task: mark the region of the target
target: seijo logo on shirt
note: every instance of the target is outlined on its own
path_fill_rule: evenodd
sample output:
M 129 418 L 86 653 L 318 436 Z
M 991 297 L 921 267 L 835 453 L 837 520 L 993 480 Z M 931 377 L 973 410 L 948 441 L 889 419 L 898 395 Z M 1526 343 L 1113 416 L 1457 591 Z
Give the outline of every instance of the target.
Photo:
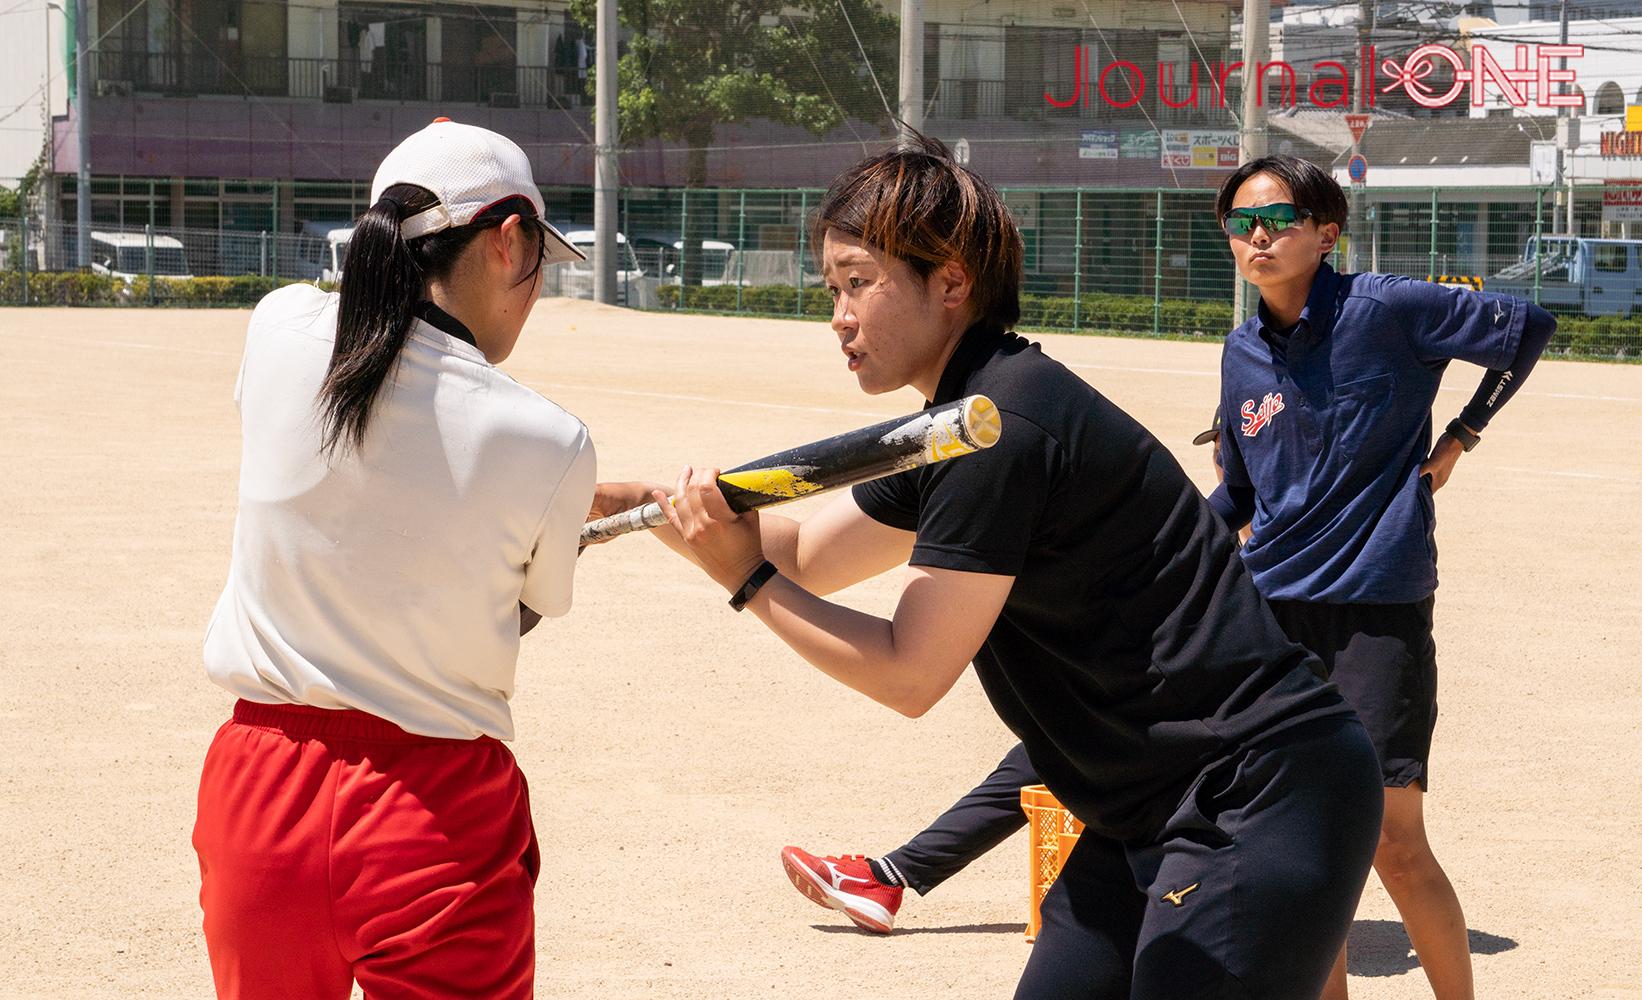
M 1242 418 L 1241 433 L 1247 437 L 1254 437 L 1272 421 L 1273 417 L 1284 409 L 1284 405 L 1281 393 L 1267 393 L 1257 407 L 1252 399 L 1245 401 L 1240 410 Z

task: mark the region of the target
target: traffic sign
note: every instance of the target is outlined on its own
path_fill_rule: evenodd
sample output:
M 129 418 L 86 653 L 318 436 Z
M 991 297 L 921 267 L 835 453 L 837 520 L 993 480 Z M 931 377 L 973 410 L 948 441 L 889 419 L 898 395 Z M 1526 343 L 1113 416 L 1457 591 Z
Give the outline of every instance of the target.
M 1353 137 L 1353 143 L 1360 143 L 1370 124 L 1371 116 L 1367 114 L 1345 114 L 1345 121 Z
M 1361 154 L 1351 156 L 1348 166 L 1348 176 L 1353 183 L 1363 183 L 1366 179 L 1366 175 L 1368 167 L 1366 160 Z

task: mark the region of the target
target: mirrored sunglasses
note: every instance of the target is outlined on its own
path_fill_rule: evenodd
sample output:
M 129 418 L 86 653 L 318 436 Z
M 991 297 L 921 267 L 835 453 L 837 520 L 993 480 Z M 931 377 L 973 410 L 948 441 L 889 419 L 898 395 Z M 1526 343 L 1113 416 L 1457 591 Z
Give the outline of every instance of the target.
M 1251 233 L 1257 221 L 1269 233 L 1277 233 L 1301 224 L 1312 215 L 1310 210 L 1286 203 L 1234 209 L 1224 215 L 1222 222 L 1223 229 L 1229 236 L 1244 236 Z

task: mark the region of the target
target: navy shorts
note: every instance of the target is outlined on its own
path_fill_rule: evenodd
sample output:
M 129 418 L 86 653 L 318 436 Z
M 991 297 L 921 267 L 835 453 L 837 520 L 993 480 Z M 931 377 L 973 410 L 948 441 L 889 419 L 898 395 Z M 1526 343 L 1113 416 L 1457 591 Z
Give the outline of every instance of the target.
M 1437 669 L 1432 631 L 1434 596 L 1411 604 L 1331 604 L 1297 601 L 1269 601 L 1275 616 L 1289 638 L 1317 654 L 1330 672 L 1329 677 L 1361 718 L 1378 755 L 1385 787 L 1405 787 L 1417 781 L 1426 790 L 1432 737 L 1437 718 Z
M 1157 839 L 1127 845 L 1085 830 L 1041 906 L 1042 926 L 1015 996 L 1024 1000 L 1316 1000 L 1341 950 L 1378 844 L 1384 798 L 1369 740 L 1356 718 L 1346 715 L 1306 722 L 1227 756 L 1203 770 Z

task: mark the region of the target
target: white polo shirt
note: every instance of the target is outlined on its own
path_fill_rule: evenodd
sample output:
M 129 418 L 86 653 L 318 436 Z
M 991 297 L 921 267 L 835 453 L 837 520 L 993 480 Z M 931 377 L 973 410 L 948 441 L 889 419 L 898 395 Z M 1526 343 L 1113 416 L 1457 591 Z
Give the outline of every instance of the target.
M 514 736 L 508 702 L 515 684 L 520 601 L 547 618 L 569 611 L 579 535 L 591 503 L 595 479 L 594 448 L 583 423 L 488 363 L 478 349 L 416 319 L 393 371 L 374 402 L 363 446 L 322 457 L 318 395 L 334 345 L 339 296 L 294 284 L 264 297 L 251 318 L 236 395 L 244 435 L 239 502 L 228 581 L 207 630 L 203 654 L 210 679 L 246 700 L 366 711 L 420 734 L 439 737 Z

